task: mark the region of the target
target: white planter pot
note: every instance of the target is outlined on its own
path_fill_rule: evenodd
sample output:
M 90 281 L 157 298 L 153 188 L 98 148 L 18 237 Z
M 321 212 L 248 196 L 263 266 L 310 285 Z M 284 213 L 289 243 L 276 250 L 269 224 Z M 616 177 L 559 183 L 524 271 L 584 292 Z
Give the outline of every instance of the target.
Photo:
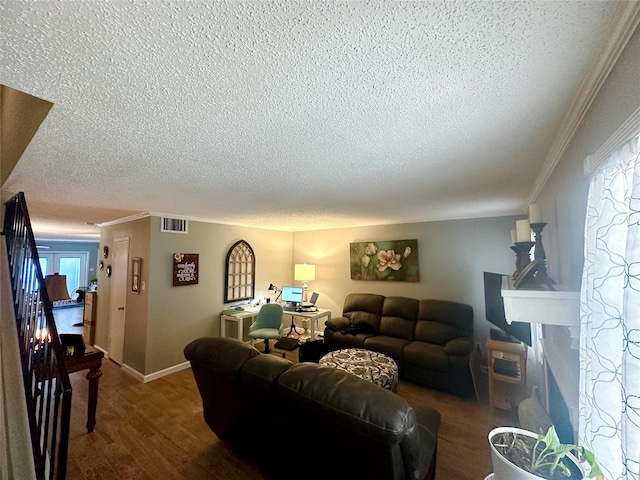
M 530 437 L 537 438 L 535 433 L 525 430 L 513 427 L 499 427 L 494 429 L 489 433 L 488 438 L 491 450 L 493 473 L 492 480 L 539 480 L 543 478 L 530 473 L 513 464 L 500 454 L 494 446 L 492 441 L 493 437 L 499 434 L 512 432 Z M 570 454 L 568 456 L 578 467 L 582 473 L 583 479 L 586 473 L 575 457 Z

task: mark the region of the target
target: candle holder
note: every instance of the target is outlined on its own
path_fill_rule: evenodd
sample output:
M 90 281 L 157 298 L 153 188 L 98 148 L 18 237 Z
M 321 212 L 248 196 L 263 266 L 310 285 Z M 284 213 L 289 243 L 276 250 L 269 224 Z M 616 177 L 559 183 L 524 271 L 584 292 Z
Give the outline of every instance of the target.
M 516 242 L 510 247 L 516 254 L 516 269 L 512 277 L 515 280 L 526 266 L 531 262 L 530 258 L 529 253 L 531 249 L 534 245 L 534 242 L 528 241 L 522 242 Z
M 535 237 L 535 242 L 534 259 L 538 264 L 535 275 L 536 283 L 551 285 L 557 283 L 548 276 L 546 265 L 546 256 L 542 241 L 542 231 L 547 224 L 548 223 L 543 222 L 531 223 L 530 226 L 534 233 Z

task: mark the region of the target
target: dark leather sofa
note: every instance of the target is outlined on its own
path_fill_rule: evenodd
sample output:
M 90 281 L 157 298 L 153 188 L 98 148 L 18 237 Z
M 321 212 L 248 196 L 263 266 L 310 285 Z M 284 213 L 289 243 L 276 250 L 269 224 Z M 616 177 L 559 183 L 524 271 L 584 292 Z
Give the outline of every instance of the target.
M 468 305 L 443 300 L 419 300 L 403 297 L 386 297 L 378 294 L 347 294 L 343 309 L 343 316 L 326 321 L 324 335 L 326 347 L 332 350 L 346 348 L 363 348 L 386 354 L 398 363 L 399 377 L 416 383 L 451 392 L 461 396 L 467 396 L 473 394 L 473 386 L 469 363 L 469 356 L 473 349 L 473 308 Z
M 313 363 L 294 364 L 283 358 L 259 353 L 254 347 L 230 338 L 210 337 L 195 340 L 185 347 L 185 356 L 190 362 L 202 398 L 205 421 L 218 437 L 229 442 L 258 466 L 267 478 L 280 479 L 299 478 L 312 479 L 433 479 L 435 475 L 437 440 L 440 416 L 436 410 L 426 408 L 417 414 L 403 398 L 374 384 L 343 371 Z

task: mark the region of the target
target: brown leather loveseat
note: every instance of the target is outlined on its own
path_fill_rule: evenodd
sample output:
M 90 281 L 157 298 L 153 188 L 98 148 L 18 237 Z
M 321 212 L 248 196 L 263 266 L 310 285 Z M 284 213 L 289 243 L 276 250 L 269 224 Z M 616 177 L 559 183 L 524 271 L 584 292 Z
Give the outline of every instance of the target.
M 293 364 L 288 360 L 272 355 L 261 354 L 253 347 L 231 338 L 212 337 L 196 339 L 185 347 L 185 356 L 190 362 L 202 398 L 205 421 L 218 437 L 231 442 L 264 472 L 267 478 L 282 479 L 294 478 L 317 479 L 434 479 L 435 473 L 437 438 L 440 416 L 435 409 L 423 409 L 418 415 L 403 398 L 374 384 L 343 371 L 312 363 Z
M 469 356 L 473 349 L 473 309 L 470 305 L 440 300 L 419 300 L 403 297 L 386 297 L 379 294 L 347 294 L 344 304 L 342 317 L 333 318 L 325 323 L 325 344 L 328 349 L 362 348 L 386 354 L 395 360 L 398 365 L 400 378 L 431 387 L 449 391 L 458 395 L 467 396 L 473 393 L 473 385 L 469 366 Z

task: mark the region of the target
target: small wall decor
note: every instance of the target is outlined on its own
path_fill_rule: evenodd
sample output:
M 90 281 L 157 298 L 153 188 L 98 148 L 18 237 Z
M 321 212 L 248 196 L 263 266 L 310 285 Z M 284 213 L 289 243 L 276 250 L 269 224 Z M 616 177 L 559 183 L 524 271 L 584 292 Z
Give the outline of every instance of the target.
M 101 259 L 101 261 L 99 261 L 99 269 L 101 272 L 104 268 L 104 263 Z
M 109 252 L 109 247 L 105 245 L 103 248 L 103 255 L 105 259 L 108 258 Z
M 107 277 L 111 277 L 112 272 L 112 268 L 111 265 L 107 265 L 106 270 L 106 275 Z
M 132 268 L 131 289 L 132 293 L 137 294 L 141 293 L 140 292 L 141 264 L 141 258 L 135 256 L 132 260 Z
M 198 279 L 199 270 L 198 268 L 199 254 L 191 254 L 175 253 L 173 261 L 173 286 L 178 286 L 198 284 Z
M 356 280 L 379 281 L 396 281 L 419 282 L 418 239 L 409 240 L 377 241 L 350 243 L 350 265 L 351 279 Z

